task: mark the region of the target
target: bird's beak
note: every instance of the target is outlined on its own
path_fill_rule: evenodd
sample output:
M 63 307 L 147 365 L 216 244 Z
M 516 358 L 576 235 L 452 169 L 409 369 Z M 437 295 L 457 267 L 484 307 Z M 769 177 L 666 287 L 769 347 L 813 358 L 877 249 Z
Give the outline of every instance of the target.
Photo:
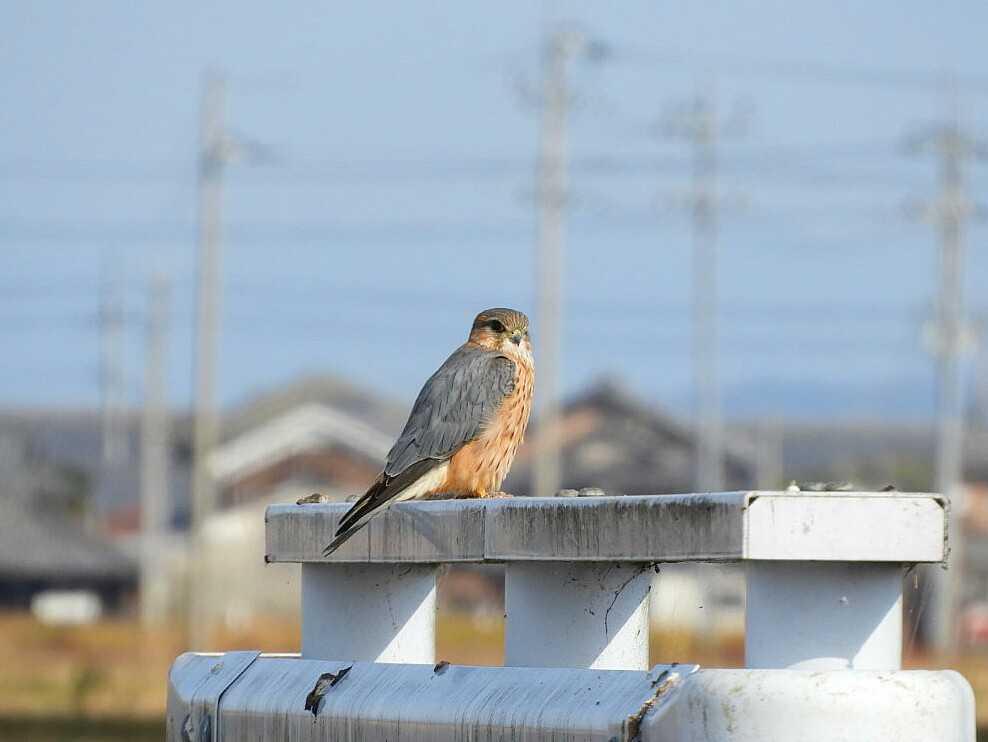
M 514 344 L 518 345 L 522 342 L 523 334 L 519 331 L 515 331 L 512 335 L 510 339 Z

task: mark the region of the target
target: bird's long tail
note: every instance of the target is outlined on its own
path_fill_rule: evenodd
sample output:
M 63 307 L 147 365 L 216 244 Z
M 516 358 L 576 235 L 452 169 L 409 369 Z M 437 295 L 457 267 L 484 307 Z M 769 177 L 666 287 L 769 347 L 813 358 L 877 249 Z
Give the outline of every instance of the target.
M 328 556 L 347 540 L 367 524 L 374 515 L 423 475 L 438 465 L 438 460 L 426 459 L 413 464 L 394 477 L 382 473 L 375 482 L 361 498 L 355 502 L 338 524 L 333 540 L 323 551 L 323 556 Z
M 386 479 L 383 475 L 351 508 L 344 516 L 338 525 L 333 539 L 323 551 L 324 557 L 329 555 L 367 524 L 371 518 L 383 503 L 377 501 L 380 493 L 386 485 Z
M 370 515 L 360 522 L 342 531 L 338 531 L 329 545 L 324 548 L 323 552 L 323 556 L 328 556 L 341 546 L 346 541 L 366 525 L 370 519 Z

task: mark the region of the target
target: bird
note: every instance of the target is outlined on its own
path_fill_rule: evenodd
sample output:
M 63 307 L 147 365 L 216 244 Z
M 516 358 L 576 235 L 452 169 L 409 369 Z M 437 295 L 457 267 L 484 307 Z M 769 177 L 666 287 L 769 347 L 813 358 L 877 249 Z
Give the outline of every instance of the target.
M 477 313 L 465 343 L 456 349 L 422 386 L 402 431 L 387 456 L 383 471 L 340 521 L 330 544 L 323 551 L 327 557 L 390 503 L 421 499 L 504 497 L 499 490 L 525 434 L 531 410 L 535 373 L 527 315 L 515 309 L 494 308 Z

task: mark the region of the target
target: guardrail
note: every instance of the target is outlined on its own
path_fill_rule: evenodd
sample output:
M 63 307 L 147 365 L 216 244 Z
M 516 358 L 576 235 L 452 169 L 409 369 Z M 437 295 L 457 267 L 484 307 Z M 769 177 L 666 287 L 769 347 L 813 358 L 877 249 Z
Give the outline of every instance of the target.
M 283 739 L 287 723 L 298 740 L 337 739 L 341 729 L 357 739 L 449 739 L 476 737 L 496 739 L 831 740 L 843 729 L 854 732 L 848 739 L 974 740 L 973 695 L 957 674 L 902 672 L 902 581 L 907 566 L 944 560 L 947 522 L 944 499 L 932 494 L 739 492 L 702 495 L 439 501 L 396 504 L 327 558 L 322 553 L 347 505 L 272 506 L 267 513 L 267 561 L 302 564 L 302 658 L 235 657 L 229 660 L 189 654 L 175 662 L 169 709 L 169 735 L 200 729 L 206 717 L 215 739 L 247 737 L 245 724 L 260 724 L 251 739 Z M 743 562 L 747 573 L 746 670 L 697 670 L 691 665 L 648 667 L 648 596 L 658 563 L 686 561 Z M 505 565 L 505 668 L 435 667 L 436 580 L 442 564 L 456 561 Z M 194 703 L 189 690 L 208 673 L 213 706 Z M 315 715 L 301 702 L 327 673 Z M 215 736 L 217 726 L 242 730 L 242 736 Z M 333 680 L 346 665 L 345 678 Z

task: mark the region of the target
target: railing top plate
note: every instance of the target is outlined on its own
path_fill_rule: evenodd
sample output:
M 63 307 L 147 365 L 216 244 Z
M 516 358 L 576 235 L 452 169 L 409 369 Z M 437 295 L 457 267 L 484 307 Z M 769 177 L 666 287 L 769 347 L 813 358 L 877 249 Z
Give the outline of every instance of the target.
M 919 493 L 742 491 L 725 493 L 610 497 L 522 498 L 487 500 L 442 500 L 399 503 L 386 510 L 328 558 L 321 553 L 350 504 L 274 505 L 267 510 L 267 560 L 272 562 L 401 563 L 544 561 L 625 561 L 642 562 L 778 560 L 898 562 L 938 562 L 944 558 L 946 526 L 944 499 L 938 495 Z

